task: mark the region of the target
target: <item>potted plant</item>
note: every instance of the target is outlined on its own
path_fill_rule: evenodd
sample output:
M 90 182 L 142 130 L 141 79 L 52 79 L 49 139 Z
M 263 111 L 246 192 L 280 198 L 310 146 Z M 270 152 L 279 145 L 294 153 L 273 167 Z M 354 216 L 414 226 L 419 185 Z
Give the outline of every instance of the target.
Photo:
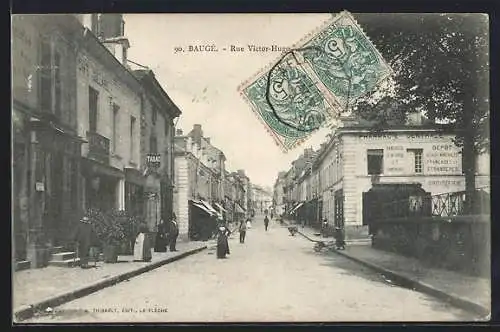
M 103 214 L 98 218 L 94 224 L 94 230 L 103 247 L 104 263 L 116 263 L 118 259 L 118 253 L 120 246 L 125 241 L 125 234 L 121 220 L 123 217 L 123 212 L 114 210 L 109 213 Z
M 134 245 L 138 232 L 141 222 L 139 218 L 124 211 L 122 211 L 120 222 L 122 226 L 124 232 L 125 240 L 122 246 L 122 252 L 128 255 L 133 253 L 133 249 Z

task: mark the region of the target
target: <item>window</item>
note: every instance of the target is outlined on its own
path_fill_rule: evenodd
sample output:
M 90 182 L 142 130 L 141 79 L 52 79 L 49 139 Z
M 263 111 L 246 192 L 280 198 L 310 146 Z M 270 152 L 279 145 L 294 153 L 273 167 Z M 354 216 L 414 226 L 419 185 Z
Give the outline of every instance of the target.
M 89 87 L 89 131 L 94 133 L 97 132 L 98 107 L 99 92 L 91 87 Z
M 169 129 L 169 120 L 167 116 L 165 116 L 164 119 L 164 131 L 165 137 L 168 137 Z
M 157 121 L 157 110 L 156 106 L 153 106 L 152 111 L 152 124 L 155 125 Z
M 130 159 L 133 160 L 135 148 L 135 132 L 136 118 L 133 116 L 131 116 L 130 121 Z
M 52 48 L 51 44 L 49 40 L 42 40 L 41 45 L 41 49 L 40 74 L 40 99 L 41 107 L 42 111 L 47 112 L 52 112 Z
M 422 162 L 423 149 L 408 149 L 407 151 L 411 154 L 413 155 L 413 159 L 414 163 L 413 169 L 414 173 L 422 173 L 423 171 L 423 160 Z
M 158 153 L 157 140 L 158 139 L 154 136 L 151 136 L 150 139 L 150 153 L 154 154 Z
M 59 118 L 61 115 L 61 101 L 62 97 L 61 90 L 62 89 L 61 82 L 61 57 L 60 53 L 56 51 L 54 54 L 54 77 L 55 103 L 54 107 L 55 115 Z
M 113 148 L 113 152 L 117 151 L 118 142 L 119 138 L 118 132 L 119 116 L 119 112 L 120 108 L 117 104 L 113 104 L 112 113 L 113 111 L 112 120 L 112 140 L 113 140 L 112 144 Z
M 368 149 L 367 152 L 367 162 L 368 174 L 371 175 L 378 175 L 383 173 L 383 149 Z

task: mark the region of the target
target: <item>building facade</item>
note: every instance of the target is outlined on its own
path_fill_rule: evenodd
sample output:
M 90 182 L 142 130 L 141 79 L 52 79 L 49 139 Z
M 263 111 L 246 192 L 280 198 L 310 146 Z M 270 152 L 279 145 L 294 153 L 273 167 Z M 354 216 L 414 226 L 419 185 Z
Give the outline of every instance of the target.
M 437 125 L 422 123 L 402 125 L 374 133 L 369 125 L 349 120 L 333 134 L 327 144 L 323 145 L 310 168 L 306 169 L 296 183 L 287 184 L 296 194 L 291 200 L 296 200 L 295 209 L 300 211 L 299 205 L 306 206 L 306 214 L 298 214 L 317 224 L 325 217 L 330 224 L 345 228 L 347 238 L 362 238 L 368 236 L 368 228 L 363 218 L 363 194 L 369 191 L 374 183 L 419 183 L 425 191 L 432 195 L 465 190 L 465 181 L 462 169 L 462 159 L 460 149 L 453 144 L 454 134 L 442 132 Z M 477 179 L 478 186 L 489 185 L 489 163 L 487 154 L 479 157 Z
M 285 193 L 285 189 L 284 189 L 286 182 L 286 172 L 281 171 L 283 172 L 279 172 L 276 180 L 273 186 L 273 208 L 277 216 L 278 215 L 279 216 L 283 214 L 285 210 L 285 204 L 286 200 Z
M 227 211 L 224 191 L 225 167 L 225 156 L 220 150 L 211 145 L 210 139 L 205 138 L 200 125 L 196 124 L 188 135 L 183 135 L 182 130 L 177 131 L 175 139 L 175 178 L 174 201 L 174 211 L 178 218 L 180 232 L 183 237 L 196 238 L 195 225 L 199 225 L 201 219 L 223 219 Z
M 80 150 L 83 142 L 77 129 L 77 81 L 75 77 L 78 45 L 80 41 L 81 27 L 73 15 L 15 15 L 12 20 L 12 126 L 13 159 L 12 194 L 14 244 L 13 257 L 16 261 L 27 261 L 34 267 L 42 266 L 46 261 L 51 247 L 65 241 L 71 228 L 71 224 L 81 211 L 80 200 L 81 196 L 80 161 Z
M 130 210 L 132 213 L 143 216 L 143 194 L 144 180 L 141 172 L 140 131 L 142 86 L 130 71 L 127 66 L 120 62 L 95 35 L 100 33 L 85 28 L 83 35 L 84 44 L 78 55 L 77 79 L 78 125 L 79 134 L 87 139 L 88 143 L 82 148 L 82 171 L 84 178 L 84 196 L 83 204 L 85 208 L 96 208 L 106 211 L 114 209 L 123 210 Z M 103 23 L 106 17 L 100 17 Z
M 144 95 L 141 100 L 141 145 L 141 172 L 144 177 L 144 200 L 144 214 L 149 230 L 155 230 L 161 219 L 170 220 L 172 216 L 173 210 L 174 165 L 173 146 L 175 130 L 173 121 L 182 113 L 163 89 L 152 71 L 140 69 L 132 72 L 141 83 L 144 90 Z
M 268 190 L 260 186 L 254 184 L 253 186 L 252 184 L 253 200 L 252 202 L 253 208 L 256 212 L 263 213 L 267 210 L 270 214 L 270 210 L 272 206 L 273 196 L 272 198 L 272 193 Z
M 13 259 L 30 263 L 32 267 L 45 266 L 50 259 L 52 247 L 69 245 L 75 224 L 89 207 L 98 208 L 106 212 L 113 209 L 126 210 L 142 219 L 148 219 L 147 194 L 152 186 L 161 198 L 160 213 L 170 216 L 172 208 L 173 148 L 173 121 L 180 113 L 150 72 L 137 78 L 128 65 L 127 52 L 129 44 L 124 34 L 125 26 L 121 14 L 71 14 L 65 15 L 18 15 L 13 18 L 13 108 L 12 112 L 13 138 L 13 212 L 14 242 Z M 159 141 L 155 150 L 159 150 L 159 159 L 164 161 L 157 178 L 150 176 L 148 159 L 153 135 Z M 156 124 L 152 120 L 152 105 L 156 105 L 161 118 Z

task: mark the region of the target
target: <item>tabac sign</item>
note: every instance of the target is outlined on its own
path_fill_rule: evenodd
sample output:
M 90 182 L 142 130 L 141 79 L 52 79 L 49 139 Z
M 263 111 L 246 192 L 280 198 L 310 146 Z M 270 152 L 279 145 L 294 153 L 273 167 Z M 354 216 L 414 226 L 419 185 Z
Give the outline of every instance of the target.
M 161 164 L 161 155 L 159 154 L 148 154 L 146 157 L 146 162 L 148 167 L 151 168 L 159 168 Z

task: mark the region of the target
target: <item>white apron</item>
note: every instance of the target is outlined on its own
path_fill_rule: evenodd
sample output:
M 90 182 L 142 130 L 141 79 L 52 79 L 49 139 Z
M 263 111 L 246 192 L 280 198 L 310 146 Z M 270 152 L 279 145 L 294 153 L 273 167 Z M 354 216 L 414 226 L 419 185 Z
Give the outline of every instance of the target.
M 143 261 L 144 259 L 144 254 L 143 256 L 144 250 L 144 244 L 145 236 L 143 233 L 139 233 L 136 239 L 134 247 L 134 260 L 137 261 Z

